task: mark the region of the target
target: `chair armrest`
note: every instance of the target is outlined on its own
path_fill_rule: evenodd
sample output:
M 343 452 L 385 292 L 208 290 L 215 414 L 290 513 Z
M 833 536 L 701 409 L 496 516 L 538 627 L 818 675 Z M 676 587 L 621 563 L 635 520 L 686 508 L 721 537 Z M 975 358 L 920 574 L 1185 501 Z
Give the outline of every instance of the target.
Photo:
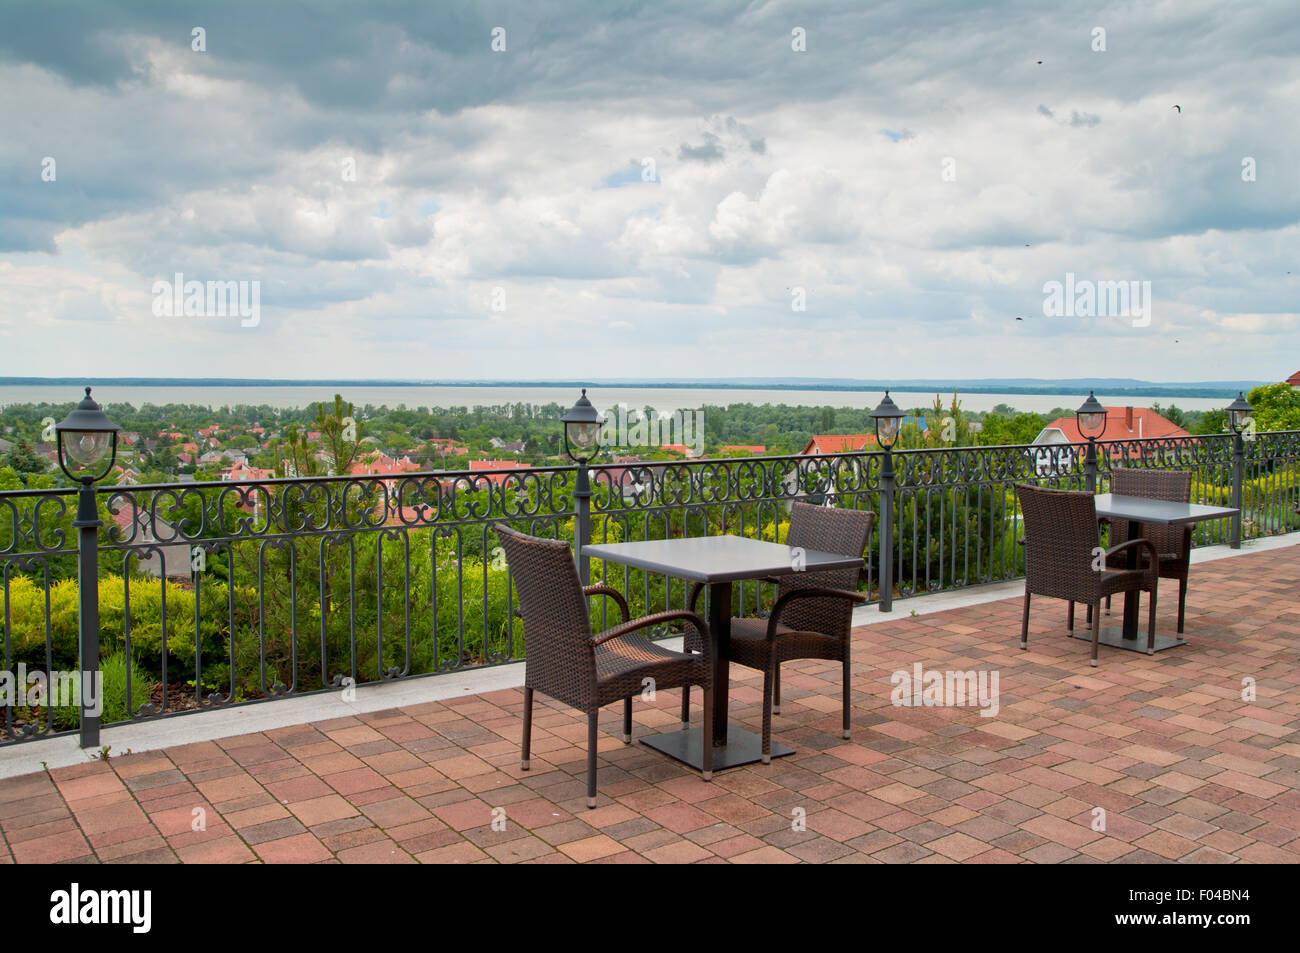
M 774 604 L 768 622 L 767 638 L 770 642 L 775 637 L 780 615 L 788 603 L 797 599 L 806 598 L 835 598 L 844 599 L 859 604 L 864 604 L 868 601 L 866 596 L 859 592 L 852 590 L 846 590 L 817 587 L 802 587 L 787 592 L 781 595 Z
M 1145 538 L 1138 538 L 1124 542 L 1105 551 L 1104 558 L 1107 559 L 1111 556 L 1122 552 L 1134 546 L 1143 546 L 1148 550 L 1153 568 L 1158 570 L 1159 564 L 1159 555 L 1153 543 Z
M 668 610 L 622 623 L 591 638 L 590 644 L 594 647 L 612 639 L 652 626 L 678 619 L 689 621 L 702 635 L 707 653 L 709 644 L 709 631 L 707 625 L 702 618 L 693 612 L 686 610 Z
M 699 597 L 704 588 L 704 583 L 698 581 L 692 584 L 687 596 L 687 609 L 692 612 L 696 612 L 696 606 Z
M 593 584 L 583 588 L 583 593 L 585 597 L 597 595 L 605 595 L 613 598 L 618 605 L 621 612 L 623 622 L 627 622 L 630 617 L 630 611 L 625 598 L 616 590 L 606 584 Z

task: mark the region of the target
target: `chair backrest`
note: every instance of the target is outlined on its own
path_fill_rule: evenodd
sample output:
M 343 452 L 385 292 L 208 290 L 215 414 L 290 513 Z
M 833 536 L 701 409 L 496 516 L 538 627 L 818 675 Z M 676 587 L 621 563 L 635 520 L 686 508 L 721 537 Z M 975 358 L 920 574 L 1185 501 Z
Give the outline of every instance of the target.
M 870 540 L 875 514 L 871 511 L 835 509 L 796 502 L 792 507 L 786 545 L 812 550 L 861 557 Z M 782 624 L 799 631 L 811 631 L 846 639 L 851 629 L 852 603 L 846 600 L 829 598 L 809 598 L 792 601 L 780 616 Z M 856 590 L 861 576 L 862 566 L 841 569 L 789 574 L 780 577 L 777 596 L 793 589 L 811 587 Z
M 1185 503 L 1190 502 L 1193 473 L 1189 471 L 1180 471 L 1132 468 L 1116 468 L 1111 471 L 1111 490 L 1114 494 Z M 1183 550 L 1189 548 L 1191 528 L 1187 526 L 1166 526 L 1155 524 L 1144 524 L 1142 532 L 1161 554 L 1184 554 Z M 1115 521 L 1111 526 L 1109 542 L 1112 547 L 1128 540 L 1127 521 Z
M 566 542 L 528 536 L 499 523 L 494 527 L 506 555 L 507 563 L 518 594 L 526 646 L 526 684 L 571 704 L 582 704 L 574 697 L 583 698 L 595 688 L 594 654 L 589 641 L 592 634 L 588 606 L 576 568 L 573 554 Z
M 1190 501 L 1193 472 L 1187 471 L 1129 468 L 1114 468 L 1111 472 L 1110 491 L 1114 494 L 1185 503 Z
M 1081 585 L 1085 591 L 1095 586 L 1094 551 L 1099 545 L 1099 529 L 1094 495 L 1090 492 L 1049 489 L 1016 483 L 1015 488 L 1024 520 L 1025 576 L 1030 591 L 1067 598 Z

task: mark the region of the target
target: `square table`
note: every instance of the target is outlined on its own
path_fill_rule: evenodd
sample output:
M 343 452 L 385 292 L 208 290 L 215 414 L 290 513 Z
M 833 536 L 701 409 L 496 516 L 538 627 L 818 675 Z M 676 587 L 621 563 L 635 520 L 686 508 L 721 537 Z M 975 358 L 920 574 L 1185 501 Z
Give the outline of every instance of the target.
M 1141 524 L 1182 525 L 1208 520 L 1235 516 L 1240 511 L 1236 508 L 1187 503 L 1103 493 L 1095 498 L 1097 516 L 1114 521 L 1127 520 L 1129 540 L 1141 538 Z M 1138 640 L 1139 591 L 1131 590 L 1124 594 L 1123 628 L 1103 627 L 1099 634 L 1099 643 L 1136 652 L 1146 652 L 1146 642 Z M 1178 634 L 1172 637 L 1156 634 L 1154 650 L 1158 651 L 1187 644 Z M 1126 554 L 1126 569 L 1138 568 L 1138 547 L 1131 547 Z M 1075 632 L 1072 637 L 1091 642 L 1091 633 Z
M 733 582 L 766 577 L 862 566 L 862 558 L 809 550 L 748 538 L 728 535 L 591 545 L 583 548 L 582 555 L 705 584 L 709 587 L 708 627 L 713 664 L 713 739 L 704 740 L 702 726 L 641 738 L 642 742 L 684 763 L 702 770 L 703 743 L 713 744 L 713 771 L 761 761 L 761 737 L 739 726 L 728 726 L 730 627 Z M 772 758 L 795 753 L 792 747 L 771 743 Z

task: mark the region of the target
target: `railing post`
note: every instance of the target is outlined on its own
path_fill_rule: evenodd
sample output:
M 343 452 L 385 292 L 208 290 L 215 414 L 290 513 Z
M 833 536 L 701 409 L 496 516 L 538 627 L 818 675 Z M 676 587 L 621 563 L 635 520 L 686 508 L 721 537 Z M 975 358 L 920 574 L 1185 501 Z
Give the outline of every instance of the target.
M 1231 534 L 1230 549 L 1241 549 L 1242 519 L 1241 511 L 1243 496 L 1244 468 L 1244 445 L 1243 438 L 1240 432 L 1234 432 L 1233 457 L 1233 491 L 1232 506 L 1238 511 L 1231 519 Z
M 80 746 L 84 748 L 98 747 L 100 742 L 100 716 L 101 708 L 98 585 L 98 529 L 102 524 L 98 516 L 95 489 L 92 483 L 84 483 L 79 491 L 77 515 L 72 525 L 78 530 L 79 576 L 79 606 Z
M 575 519 L 575 557 L 581 582 L 585 587 L 590 581 L 590 559 L 586 556 L 584 551 L 591 541 L 590 508 L 591 493 L 588 469 L 585 461 L 578 461 L 577 468 L 575 499 L 576 510 Z
M 1086 489 L 1091 493 L 1095 493 L 1097 481 L 1098 465 L 1095 438 L 1089 436 L 1087 450 L 1085 455 L 1084 468 Z
M 879 576 L 880 594 L 879 611 L 884 612 L 892 611 L 893 565 L 893 512 L 895 476 L 892 459 L 892 450 L 886 447 L 881 470 L 881 511 L 879 525 Z

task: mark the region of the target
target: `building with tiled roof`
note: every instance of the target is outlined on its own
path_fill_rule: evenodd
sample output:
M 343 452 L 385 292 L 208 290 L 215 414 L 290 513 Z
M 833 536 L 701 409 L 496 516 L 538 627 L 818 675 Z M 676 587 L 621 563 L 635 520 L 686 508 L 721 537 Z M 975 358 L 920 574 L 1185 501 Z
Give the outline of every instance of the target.
M 845 434 L 813 435 L 809 440 L 802 451 L 802 455 L 814 455 L 856 452 L 866 449 L 868 445 L 873 445 L 877 442 L 874 433 L 870 434 Z
M 1103 441 L 1189 437 L 1188 432 L 1151 409 L 1107 406 L 1106 426 L 1098 440 Z M 1086 443 L 1087 439 L 1079 430 L 1076 417 L 1072 415 L 1055 419 L 1043 428 L 1033 442 L 1033 446 L 1062 448 L 1055 450 L 1035 451 L 1035 468 L 1040 475 L 1071 470 L 1074 465 L 1073 445 Z
M 1286 379 L 1286 383 L 1293 387 L 1300 388 L 1300 370 L 1299 370 Z
M 221 480 L 231 482 L 259 481 L 273 479 L 276 475 L 274 470 L 254 467 L 247 464 L 246 460 L 238 460 L 231 466 L 221 469 Z
M 1144 408 L 1106 406 L 1107 416 L 1105 429 L 1098 440 L 1148 439 L 1170 437 L 1188 437 L 1189 433 L 1153 410 Z M 1087 438 L 1079 432 L 1076 416 L 1060 417 L 1046 425 L 1034 442 L 1038 444 L 1047 443 L 1076 443 L 1085 442 Z M 1064 439 L 1044 439 L 1044 435 L 1052 431 L 1058 432 Z
M 469 470 L 473 472 L 500 470 L 511 470 L 530 469 L 529 465 L 516 461 L 492 460 L 471 460 L 469 464 Z M 493 484 L 500 484 L 510 475 L 506 473 L 487 473 L 480 473 L 481 477 Z

